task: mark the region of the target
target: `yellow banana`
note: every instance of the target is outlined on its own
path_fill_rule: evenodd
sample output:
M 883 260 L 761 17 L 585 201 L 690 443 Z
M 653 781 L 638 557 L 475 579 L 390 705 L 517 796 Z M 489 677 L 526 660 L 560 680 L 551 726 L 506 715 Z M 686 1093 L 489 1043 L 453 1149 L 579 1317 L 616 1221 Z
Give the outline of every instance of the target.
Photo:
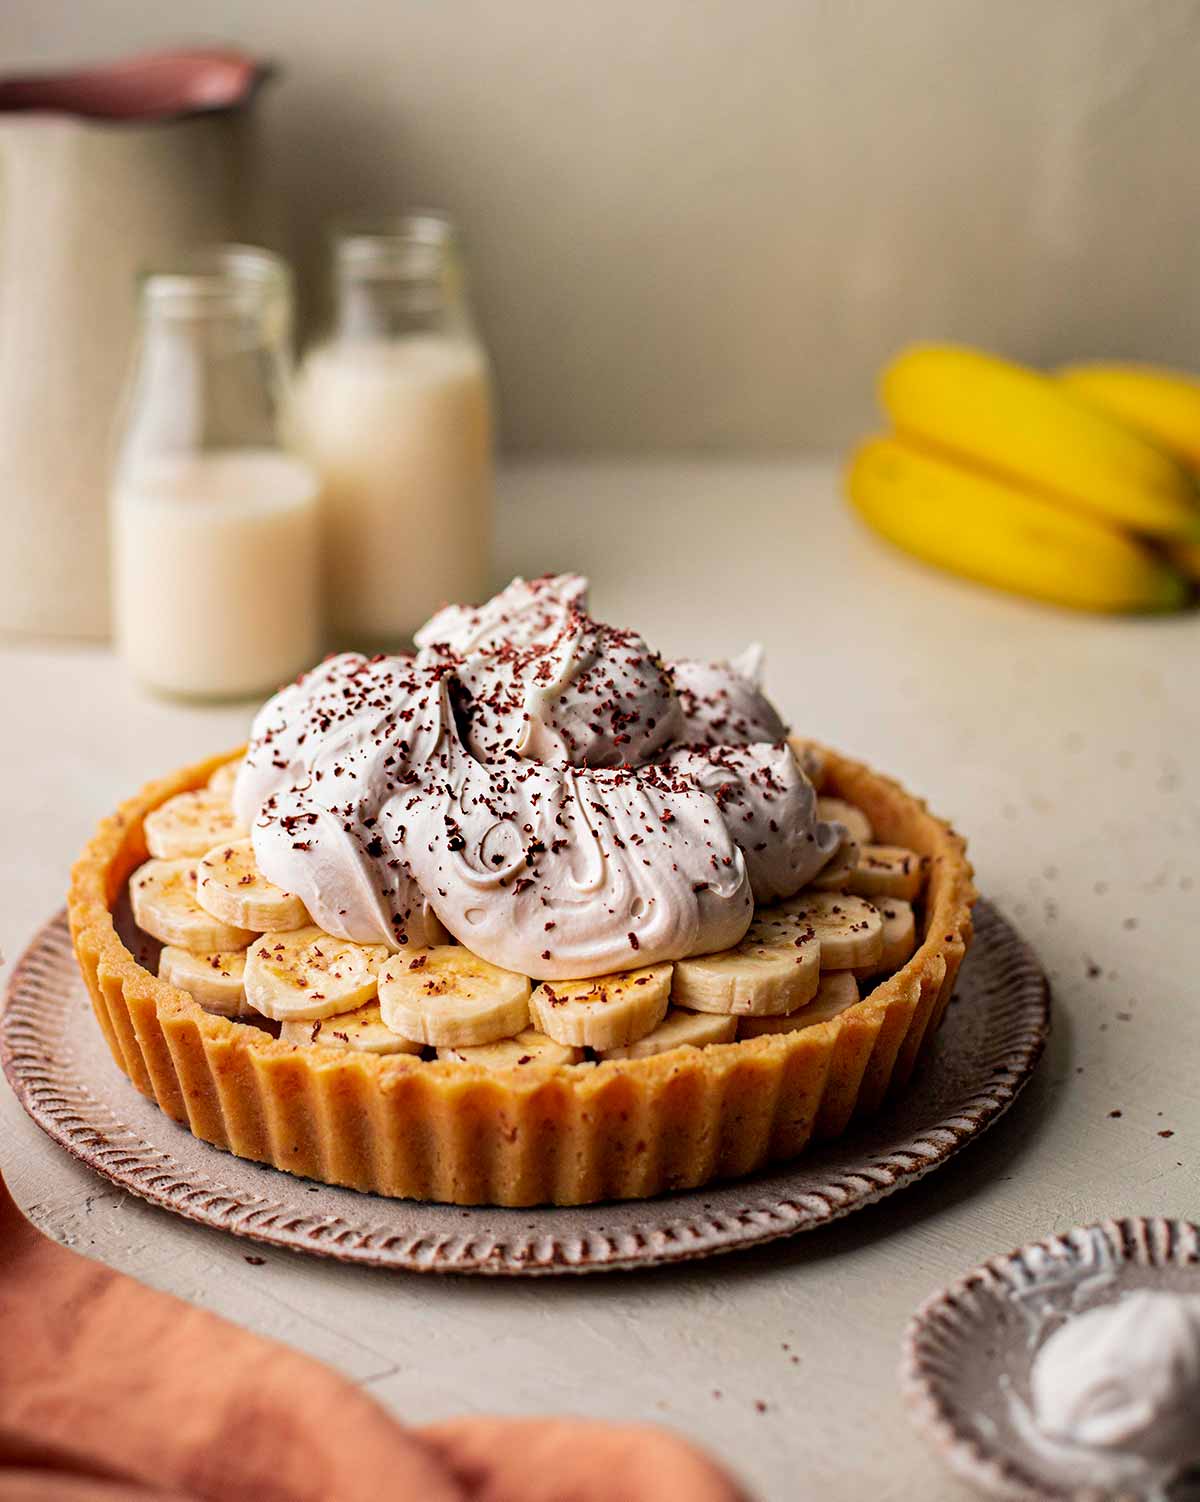
M 1200 379 L 1187 373 L 1145 364 L 1090 362 L 1062 367 L 1056 374 L 1073 394 L 1161 445 L 1187 466 L 1200 470 Z
M 897 438 L 879 436 L 864 443 L 852 457 L 846 480 L 850 500 L 866 522 L 894 544 L 936 565 L 994 586 L 1075 608 L 1110 611 L 1168 610 L 1184 604 L 1188 590 L 1180 575 L 1148 549 L 1109 525 Z
M 1200 543 L 1192 542 L 1177 542 L 1168 545 L 1167 552 L 1170 561 L 1187 576 L 1200 584 Z
M 1169 455 L 1133 430 L 1103 414 L 1051 377 L 976 350 L 934 345 L 911 347 L 884 369 L 879 397 L 900 435 L 956 456 L 986 472 L 1030 488 L 1093 515 L 1154 537 L 1200 539 L 1200 499 L 1191 475 Z

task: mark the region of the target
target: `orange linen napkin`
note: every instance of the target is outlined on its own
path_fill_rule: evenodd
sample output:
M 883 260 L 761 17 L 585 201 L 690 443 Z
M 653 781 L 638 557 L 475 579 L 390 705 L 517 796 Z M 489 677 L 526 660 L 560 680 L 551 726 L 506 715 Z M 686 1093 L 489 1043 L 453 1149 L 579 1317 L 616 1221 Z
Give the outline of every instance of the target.
M 0 1502 L 417 1502 L 745 1502 L 744 1494 L 718 1468 L 679 1438 L 649 1427 L 620 1427 L 567 1419 L 464 1418 L 417 1430 L 403 1427 L 372 1399 L 327 1367 L 56 1245 L 21 1216 L 0 1178 Z

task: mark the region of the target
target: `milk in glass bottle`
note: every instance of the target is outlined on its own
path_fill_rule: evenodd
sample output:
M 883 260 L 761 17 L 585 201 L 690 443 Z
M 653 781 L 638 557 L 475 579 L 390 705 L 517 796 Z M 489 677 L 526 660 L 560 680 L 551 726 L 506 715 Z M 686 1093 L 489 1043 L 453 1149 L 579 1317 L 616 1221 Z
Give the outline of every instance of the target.
M 473 328 L 464 291 L 461 261 L 452 225 L 438 214 L 413 214 L 384 227 L 343 232 L 334 245 L 334 316 L 331 330 L 307 353 L 297 385 L 295 414 L 297 446 L 316 467 L 322 482 L 322 559 L 330 624 L 339 645 L 363 648 L 401 646 L 442 603 L 480 599 L 487 593 L 492 499 L 492 406 L 488 360 Z
M 141 683 L 160 691 L 202 699 L 262 695 L 311 665 L 320 652 L 322 631 L 319 591 L 318 482 L 309 464 L 284 449 L 281 427 L 286 407 L 291 312 L 290 277 L 278 257 L 253 247 L 227 246 L 196 254 L 179 270 L 148 275 L 141 286 L 141 329 L 110 505 L 115 619 L 118 647 Z

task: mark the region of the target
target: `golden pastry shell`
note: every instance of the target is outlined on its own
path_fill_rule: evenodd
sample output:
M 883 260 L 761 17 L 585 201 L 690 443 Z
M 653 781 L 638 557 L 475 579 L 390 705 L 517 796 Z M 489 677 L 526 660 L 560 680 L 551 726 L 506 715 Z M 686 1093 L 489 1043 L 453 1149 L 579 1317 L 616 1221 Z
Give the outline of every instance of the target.
M 210 758 L 150 783 L 102 822 L 73 869 L 68 907 L 73 943 L 99 1022 L 116 1062 L 137 1088 L 203 1141 L 294 1174 L 390 1196 L 460 1204 L 575 1204 L 644 1197 L 744 1175 L 800 1154 L 809 1142 L 838 1136 L 906 1085 L 938 1027 L 970 938 L 974 889 L 962 839 L 897 783 L 832 750 L 820 746 L 822 791 L 863 807 L 881 840 L 915 849 L 928 863 L 923 939 L 909 962 L 842 1015 L 803 1030 L 637 1059 L 557 1067 L 524 1065 L 497 1072 L 466 1064 L 285 1044 L 257 1027 L 214 1015 L 139 964 L 118 935 L 112 912 L 132 871 L 147 858 L 142 821 L 170 795 L 203 785 L 215 769 L 240 751 Z

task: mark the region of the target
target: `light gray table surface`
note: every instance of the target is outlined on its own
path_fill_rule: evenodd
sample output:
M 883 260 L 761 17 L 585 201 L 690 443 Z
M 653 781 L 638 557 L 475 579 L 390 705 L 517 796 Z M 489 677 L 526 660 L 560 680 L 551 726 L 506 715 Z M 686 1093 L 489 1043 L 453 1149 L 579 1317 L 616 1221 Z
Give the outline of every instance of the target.
M 185 1223 L 109 1187 L 42 1136 L 0 1086 L 0 1163 L 18 1201 L 39 1227 L 69 1246 L 329 1362 L 414 1422 L 468 1411 L 560 1412 L 664 1422 L 710 1446 L 764 1499 L 963 1498 L 910 1428 L 896 1388 L 897 1354 L 906 1319 L 925 1295 L 993 1253 L 1113 1213 L 1200 1215 L 1200 927 L 1195 920 L 1200 881 L 1200 618 L 1126 621 L 1076 617 L 981 591 L 892 554 L 848 516 L 827 463 L 645 462 L 511 465 L 501 477 L 496 576 L 573 567 L 592 574 L 597 615 L 642 631 L 666 655 L 727 655 L 755 638 L 766 645 L 768 687 L 794 725 L 893 772 L 967 833 L 981 886 L 1038 949 L 1055 987 L 1055 1034 L 1035 1080 L 1008 1117 L 948 1167 L 898 1196 L 818 1233 L 676 1270 L 535 1281 L 445 1279 L 372 1272 L 274 1251 L 254 1267 L 241 1241 Z M 69 866 L 97 818 L 149 777 L 242 738 L 251 707 L 200 708 L 149 699 L 104 648 L 7 642 L 0 649 L 4 733 L 0 737 L 0 943 L 8 965 L 63 899 Z

